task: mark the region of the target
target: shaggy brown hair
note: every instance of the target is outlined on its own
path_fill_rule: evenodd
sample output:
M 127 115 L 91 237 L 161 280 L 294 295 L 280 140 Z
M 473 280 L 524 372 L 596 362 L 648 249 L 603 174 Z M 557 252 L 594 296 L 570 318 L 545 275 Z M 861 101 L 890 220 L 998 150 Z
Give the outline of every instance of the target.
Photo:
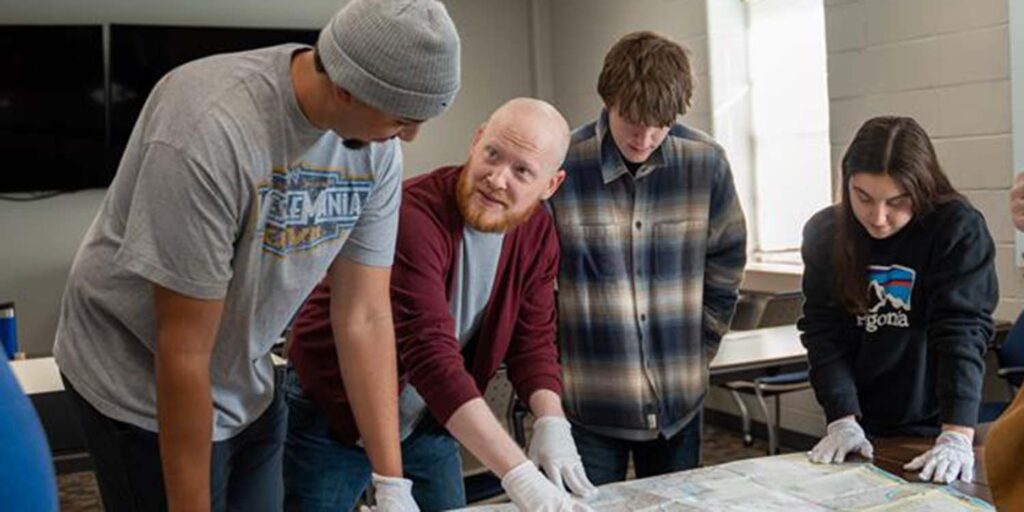
M 620 115 L 630 123 L 647 126 L 670 126 L 678 116 L 685 114 L 690 106 L 693 88 L 693 79 L 687 51 L 680 45 L 651 31 L 640 31 L 624 35 L 607 53 L 598 83 L 598 92 L 608 108 L 616 107 Z

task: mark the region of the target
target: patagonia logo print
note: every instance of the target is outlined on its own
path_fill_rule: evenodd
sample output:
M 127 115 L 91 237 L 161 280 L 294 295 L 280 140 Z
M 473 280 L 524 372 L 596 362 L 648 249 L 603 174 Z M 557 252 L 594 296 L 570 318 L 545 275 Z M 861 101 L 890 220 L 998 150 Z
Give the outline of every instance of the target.
M 913 269 L 898 265 L 868 267 L 868 289 L 871 305 L 867 314 L 857 316 L 858 325 L 864 327 L 867 332 L 875 332 L 881 327 L 887 326 L 909 328 L 909 319 L 908 314 L 911 310 L 911 300 L 916 273 Z

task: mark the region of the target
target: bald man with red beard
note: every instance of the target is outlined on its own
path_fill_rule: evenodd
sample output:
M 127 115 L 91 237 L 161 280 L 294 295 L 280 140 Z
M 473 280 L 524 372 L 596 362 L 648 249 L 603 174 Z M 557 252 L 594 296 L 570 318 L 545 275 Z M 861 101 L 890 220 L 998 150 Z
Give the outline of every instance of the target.
M 560 113 L 546 102 L 519 97 L 503 105 L 477 130 L 465 165 L 442 168 L 404 183 L 391 293 L 400 369 L 401 391 L 398 395 L 404 475 L 413 482 L 412 495 L 423 510 L 443 510 L 465 506 L 458 442 L 499 477 L 513 502 L 524 511 L 586 511 L 590 508 L 572 499 L 569 493 L 586 497 L 596 492 L 585 473 L 561 405 L 561 384 L 555 337 L 554 283 L 558 272 L 559 244 L 550 213 L 540 205 L 554 194 L 566 176 L 561 167 L 569 142 L 569 127 Z M 324 282 L 311 296 L 296 318 L 289 346 L 290 366 L 284 383 L 289 410 L 289 429 L 285 460 L 286 504 L 300 510 L 349 510 L 368 484 L 377 479 L 358 441 L 360 435 L 345 393 L 345 375 L 340 374 L 331 329 L 330 290 Z M 503 362 L 518 396 L 524 399 L 537 419 L 528 453 L 524 453 L 503 428 L 482 398 L 482 392 Z

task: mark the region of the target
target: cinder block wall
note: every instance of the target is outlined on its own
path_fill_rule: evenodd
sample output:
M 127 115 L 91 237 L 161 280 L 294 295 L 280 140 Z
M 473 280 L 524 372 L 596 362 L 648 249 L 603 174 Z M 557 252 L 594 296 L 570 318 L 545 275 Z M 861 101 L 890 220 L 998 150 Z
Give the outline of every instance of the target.
M 953 182 L 985 216 L 997 248 L 997 263 L 1001 298 L 996 316 L 1013 320 L 1024 305 L 1024 283 L 1013 262 L 1013 229 L 1009 214 L 1008 192 L 1012 179 L 1010 72 L 1007 0 L 826 0 L 826 7 L 831 133 L 834 167 L 860 124 L 869 117 L 890 113 L 914 116 L 931 135 L 942 164 Z

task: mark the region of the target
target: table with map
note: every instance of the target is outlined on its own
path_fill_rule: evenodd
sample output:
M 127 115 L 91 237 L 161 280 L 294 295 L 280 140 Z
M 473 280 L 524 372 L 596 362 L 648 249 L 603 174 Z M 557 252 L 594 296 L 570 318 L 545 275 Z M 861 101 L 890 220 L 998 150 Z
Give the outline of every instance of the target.
M 783 512 L 851 511 L 878 512 L 963 512 L 996 510 L 989 503 L 947 486 L 910 482 L 866 462 L 825 465 L 810 463 L 803 453 L 749 459 L 655 477 L 610 484 L 601 487 L 598 495 L 585 501 L 597 512 L 709 511 L 726 512 L 740 511 Z M 475 512 L 517 512 L 515 506 L 507 504 L 471 507 L 463 510 Z

